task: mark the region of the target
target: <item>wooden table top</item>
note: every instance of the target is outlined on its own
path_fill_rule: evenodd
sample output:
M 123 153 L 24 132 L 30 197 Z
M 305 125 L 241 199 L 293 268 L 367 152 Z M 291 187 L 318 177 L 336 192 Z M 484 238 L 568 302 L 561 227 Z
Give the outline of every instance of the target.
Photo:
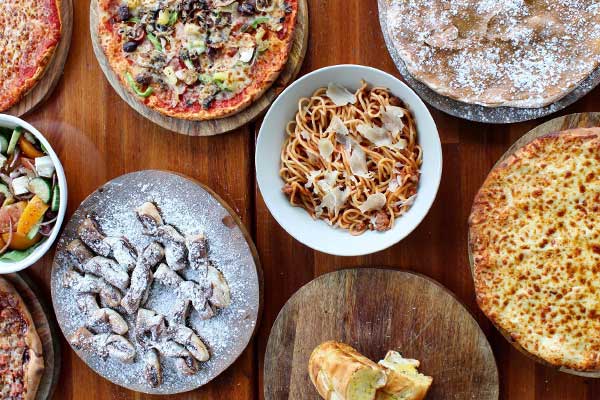
M 74 28 L 71 49 L 62 79 L 50 99 L 24 118 L 46 134 L 65 166 L 69 187 L 69 217 L 82 200 L 98 186 L 115 177 L 128 172 L 151 168 L 172 170 L 191 176 L 208 185 L 236 209 L 256 242 L 264 270 L 264 313 L 256 338 L 235 365 L 206 387 L 191 393 L 169 397 L 173 399 L 262 399 L 262 374 L 265 349 L 270 329 L 280 309 L 294 292 L 315 277 L 334 270 L 356 266 L 373 265 L 417 271 L 439 281 L 458 296 L 472 311 L 491 342 L 500 372 L 501 399 L 522 400 L 600 399 L 600 381 L 567 375 L 537 364 L 520 354 L 494 329 L 476 306 L 467 253 L 467 219 L 474 195 L 494 163 L 516 139 L 546 119 L 505 126 L 480 124 L 457 119 L 432 110 L 443 144 L 444 168 L 441 186 L 435 204 L 422 224 L 404 241 L 388 250 L 367 257 L 349 258 L 333 257 L 315 252 L 298 243 L 283 231 L 269 214 L 256 188 L 253 163 L 256 123 L 222 136 L 207 138 L 186 137 L 169 132 L 144 119 L 123 102 L 107 82 L 93 54 L 89 32 L 89 1 L 74 1 Z M 376 0 L 309 0 L 310 24 L 309 50 L 301 74 L 325 66 L 344 63 L 365 64 L 399 75 L 387 52 L 379 25 Z M 102 379 L 79 360 L 63 338 L 63 357 L 62 374 L 54 399 L 108 399 L 121 400 L 154 398 L 125 390 Z M 27 271 L 50 300 L 49 279 L 53 252 Z M 600 87 L 557 115 L 597 110 L 600 106 Z

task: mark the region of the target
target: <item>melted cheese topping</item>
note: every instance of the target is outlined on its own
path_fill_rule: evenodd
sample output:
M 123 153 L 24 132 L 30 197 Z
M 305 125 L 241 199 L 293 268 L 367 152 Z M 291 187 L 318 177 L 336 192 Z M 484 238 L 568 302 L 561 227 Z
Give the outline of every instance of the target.
M 268 11 L 262 12 L 249 2 L 238 0 L 215 2 L 188 2 L 181 0 L 143 0 L 139 2 L 128 1 L 126 6 L 117 2 L 111 4 L 107 20 L 111 24 L 119 42 L 118 54 L 128 61 L 127 70 L 137 82 L 142 92 L 149 86 L 153 89 L 147 96 L 156 95 L 173 107 L 192 108 L 197 105 L 208 109 L 214 101 L 227 101 L 235 98 L 258 80 L 266 62 L 278 52 L 279 34 L 292 11 L 286 0 L 272 0 Z
M 26 81 L 33 78 L 38 74 L 38 68 L 45 68 L 48 62 L 47 55 L 55 49 L 60 37 L 61 24 L 56 3 L 52 0 L 35 1 L 25 0 L 0 1 L 0 110 L 8 108 L 30 89 L 31 84 Z
M 528 352 L 553 364 L 579 370 L 600 370 L 600 128 L 584 130 L 568 131 L 540 138 L 519 150 L 490 174 L 476 198 L 470 220 L 471 251 L 473 256 L 475 283 L 478 301 L 482 309 L 499 327 Z

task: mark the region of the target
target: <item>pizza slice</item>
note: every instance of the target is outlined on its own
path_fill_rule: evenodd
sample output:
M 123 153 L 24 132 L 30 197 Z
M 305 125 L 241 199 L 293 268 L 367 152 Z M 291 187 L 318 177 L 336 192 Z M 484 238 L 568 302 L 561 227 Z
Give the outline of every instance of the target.
M 12 0 L 8 1 L 0 1 L 0 112 L 8 109 L 20 101 L 38 82 L 45 72 L 60 41 L 62 28 L 60 12 L 61 6 L 61 0 Z
M 0 398 L 6 400 L 34 400 L 44 369 L 43 352 L 42 345 L 31 316 L 22 298 L 11 284 L 5 278 L 0 278 Z

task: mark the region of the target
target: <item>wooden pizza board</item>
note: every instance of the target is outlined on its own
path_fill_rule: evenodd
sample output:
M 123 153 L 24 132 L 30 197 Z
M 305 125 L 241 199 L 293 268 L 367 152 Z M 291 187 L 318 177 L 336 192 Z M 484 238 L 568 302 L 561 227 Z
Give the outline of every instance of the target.
M 61 7 L 62 36 L 53 56 L 46 70 L 37 84 L 16 104 L 4 113 L 19 117 L 32 110 L 49 97 L 63 75 L 64 66 L 69 52 L 73 27 L 73 9 L 72 0 L 61 0 Z
M 182 174 L 157 170 L 144 170 L 123 175 L 104 184 L 86 198 L 76 210 L 62 232 L 57 245 L 51 276 L 52 299 L 58 323 L 65 337 L 69 337 L 86 322 L 81 318 L 75 300 L 76 293 L 63 286 L 64 275 L 71 265 L 65 247 L 77 237 L 77 229 L 85 217 L 93 215 L 105 223 L 109 221 L 118 225 L 118 234 L 128 237 L 139 250 L 140 246 L 136 241 L 143 236 L 137 220 L 134 227 L 128 224 L 136 220 L 134 209 L 145 201 L 156 201 L 166 221 L 184 231 L 184 225 L 190 225 L 196 229 L 203 228 L 208 240 L 211 258 L 225 276 L 232 290 L 231 304 L 199 327 L 190 325 L 193 318 L 197 323 L 199 319 L 190 315 L 188 326 L 194 328 L 208 347 L 211 357 L 207 362 L 201 363 L 198 373 L 190 376 L 177 375 L 171 370 L 162 370 L 166 382 L 154 389 L 137 378 L 142 361 L 138 354 L 132 364 L 123 364 L 111 359 L 103 360 L 91 352 L 72 347 L 73 351 L 95 372 L 115 384 L 137 392 L 167 395 L 186 392 L 196 389 L 210 382 L 233 364 L 248 346 L 258 327 L 262 309 L 262 271 L 258 254 L 251 237 L 238 215 L 226 202 L 207 186 Z M 187 215 L 177 216 L 165 206 L 169 200 L 180 204 L 178 211 L 184 212 L 183 203 Z M 126 335 L 133 344 L 132 317 L 117 309 L 130 325 L 130 330 Z M 161 362 L 164 369 L 173 364 Z M 127 233 L 135 230 L 136 237 Z M 185 233 L 193 233 L 189 226 Z M 148 301 L 153 301 L 153 290 Z M 185 218 L 186 224 L 181 223 Z
M 600 127 L 600 113 L 577 113 L 556 118 L 548 121 L 540 125 L 526 133 L 509 148 L 500 158 L 494 166 L 492 170 L 518 150 L 539 137 L 558 132 L 570 129 Z M 539 363 L 569 374 L 591 378 L 600 378 L 600 371 L 596 372 L 584 372 L 562 367 L 557 367 L 538 357 L 530 353 L 519 345 L 516 341 L 511 338 L 510 334 L 492 321 L 494 325 L 498 330 L 512 345 L 516 349 L 529 358 Z M 472 275 L 474 272 L 473 270 L 474 264 L 470 246 L 468 248 L 468 254 Z M 470 237 L 467 242 L 470 243 Z
M 497 400 L 499 396 L 499 381 L 496 363 L 488 341 L 469 311 L 445 288 L 429 278 L 409 272 L 370 268 L 339 271 L 322 276 L 300 289 L 283 307 L 271 331 L 266 351 L 264 371 L 264 391 L 266 400 L 315 400 L 320 399 L 308 376 L 307 369 L 310 354 L 317 345 L 330 339 L 347 343 L 374 361 L 382 359 L 388 350 L 398 350 L 406 357 L 421 360 L 420 371 L 433 377 L 434 381 L 427 399 L 462 399 Z
M 26 274 L 21 272 L 1 276 L 7 280 L 14 286 L 22 298 L 31 314 L 38 334 L 43 346 L 44 371 L 35 400 L 46 400 L 51 398 L 55 390 L 59 377 L 61 365 L 60 338 L 53 315 L 46 303 L 36 294 L 40 292 Z
M 94 52 L 102 70 L 110 84 L 123 100 L 137 112 L 151 121 L 164 128 L 180 134 L 192 136 L 211 136 L 226 133 L 241 127 L 252 121 L 263 113 L 290 82 L 295 79 L 299 72 L 305 57 L 308 45 L 308 25 L 309 21 L 307 0 L 299 0 L 299 7 L 294 38 L 290 52 L 288 62 L 271 88 L 247 108 L 239 113 L 224 118 L 206 121 L 190 121 L 166 116 L 146 106 L 135 96 L 123 87 L 119 79 L 110 66 L 102 48 L 97 34 L 98 20 L 98 0 L 90 0 L 90 30 Z

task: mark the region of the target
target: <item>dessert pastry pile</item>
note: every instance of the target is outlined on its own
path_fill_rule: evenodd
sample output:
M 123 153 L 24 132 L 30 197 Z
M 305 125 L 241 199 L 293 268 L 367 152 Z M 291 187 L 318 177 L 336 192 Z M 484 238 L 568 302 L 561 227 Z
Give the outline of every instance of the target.
M 209 259 L 207 238 L 202 234 L 188 235 L 181 234 L 176 227 L 165 222 L 158 208 L 154 203 L 146 202 L 135 211 L 140 225 L 140 234 L 152 240 L 141 252 L 133 246 L 128 238 L 106 236 L 97 222 L 91 217 L 86 218 L 77 229 L 78 238 L 68 244 L 67 249 L 71 265 L 63 277 L 63 285 L 76 293 L 77 307 L 85 316 L 85 323 L 69 339 L 72 345 L 78 349 L 92 353 L 103 359 L 112 359 L 124 363 L 131 363 L 138 357 L 143 360 L 145 381 L 152 387 L 159 387 L 163 381 L 163 358 L 172 359 L 179 374 L 192 375 L 198 373 L 198 363 L 208 361 L 210 357 L 209 350 L 198 334 L 187 323 L 190 312 L 197 312 L 201 319 L 210 319 L 221 309 L 230 305 L 230 288 L 223 275 Z M 173 292 L 176 299 L 168 308 L 170 312 L 163 314 L 151 309 L 148 304 L 151 288 L 156 285 Z M 195 279 L 188 279 L 184 273 L 189 270 L 195 270 Z

